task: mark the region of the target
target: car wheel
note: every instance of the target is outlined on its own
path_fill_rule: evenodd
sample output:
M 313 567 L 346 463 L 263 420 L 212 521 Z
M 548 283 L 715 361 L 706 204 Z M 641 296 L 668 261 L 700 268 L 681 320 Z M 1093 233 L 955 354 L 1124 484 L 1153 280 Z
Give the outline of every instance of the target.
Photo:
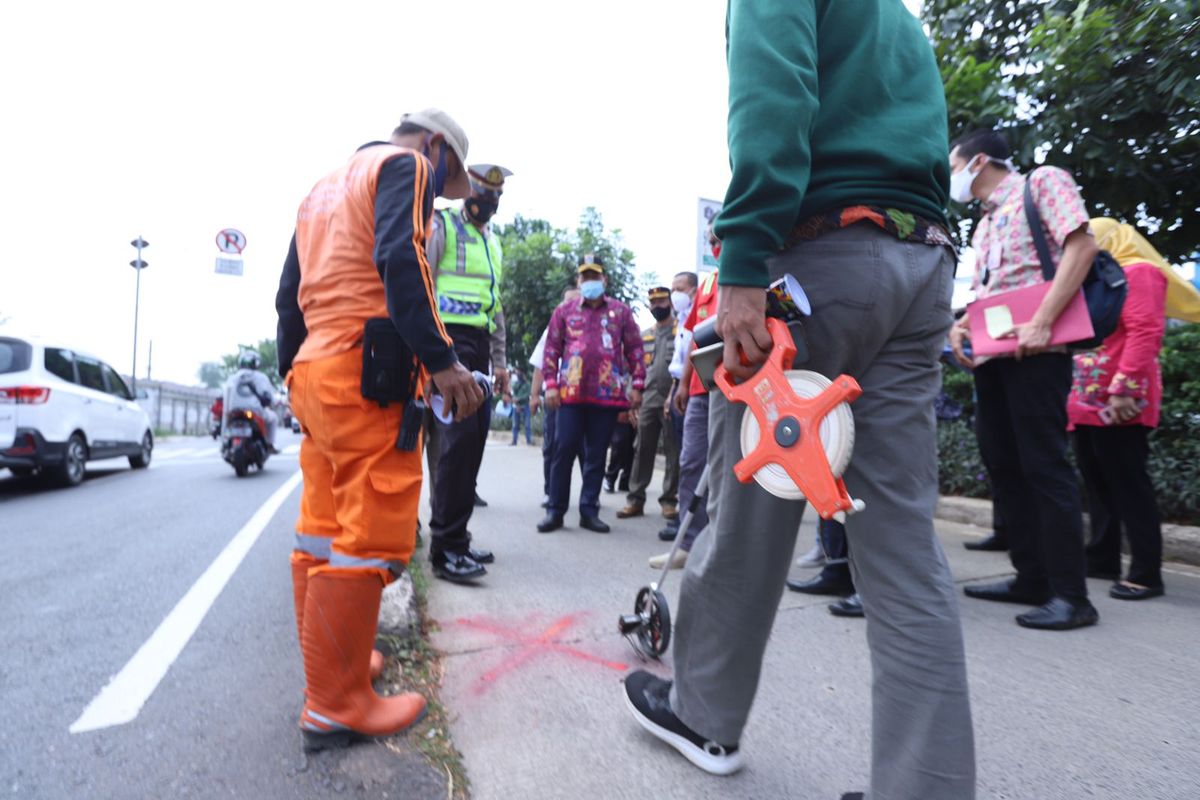
M 148 467 L 151 461 L 153 445 L 151 434 L 148 432 L 144 434 L 139 454 L 129 457 L 130 466 L 135 469 L 143 469 Z
M 69 438 L 64 451 L 62 463 L 50 472 L 52 480 L 56 485 L 67 487 L 76 486 L 82 482 L 86 471 L 87 448 L 83 438 L 80 434 L 76 433 Z

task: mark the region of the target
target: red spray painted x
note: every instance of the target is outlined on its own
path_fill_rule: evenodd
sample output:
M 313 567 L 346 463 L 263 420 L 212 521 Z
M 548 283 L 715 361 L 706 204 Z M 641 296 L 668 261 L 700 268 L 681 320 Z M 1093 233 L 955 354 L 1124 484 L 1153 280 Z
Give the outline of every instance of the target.
M 480 694 L 487 690 L 496 680 L 518 668 L 538 655 L 547 654 L 559 654 L 621 672 L 627 671 L 630 667 L 624 663 L 606 660 L 555 640 L 579 622 L 579 615 L 567 615 L 556 620 L 535 637 L 498 623 L 480 619 L 462 618 L 455 621 L 457 625 L 490 633 L 521 646 L 518 650 L 479 678 L 475 693 Z

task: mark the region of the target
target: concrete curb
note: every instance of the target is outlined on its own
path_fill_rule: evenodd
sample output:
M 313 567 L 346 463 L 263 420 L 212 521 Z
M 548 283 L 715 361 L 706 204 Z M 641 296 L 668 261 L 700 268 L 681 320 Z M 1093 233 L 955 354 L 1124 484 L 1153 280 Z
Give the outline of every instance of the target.
M 939 520 L 974 525 L 990 532 L 992 524 L 992 502 L 984 499 L 949 496 L 941 496 L 935 514 Z M 1162 525 L 1164 559 L 1200 566 L 1200 527 L 1167 523 Z
M 392 654 L 393 643 L 388 641 L 388 637 L 395 637 L 403 641 L 419 636 L 421 619 L 418 604 L 417 593 L 410 573 L 406 570 L 384 589 L 381 599 L 377 631 L 377 647 L 386 654 Z

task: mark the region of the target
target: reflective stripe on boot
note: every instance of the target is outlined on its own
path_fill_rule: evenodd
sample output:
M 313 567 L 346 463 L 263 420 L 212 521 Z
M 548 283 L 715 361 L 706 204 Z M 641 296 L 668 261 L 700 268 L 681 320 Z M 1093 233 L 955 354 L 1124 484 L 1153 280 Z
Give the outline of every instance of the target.
M 302 641 L 304 609 L 308 577 L 308 571 L 313 568 L 327 564 L 327 560 L 314 557 L 309 553 L 298 550 L 294 550 L 291 556 L 294 604 L 298 638 L 298 642 Z M 385 657 L 380 651 L 373 649 L 371 654 L 369 675 L 373 681 L 381 676 L 385 666 Z
M 308 574 L 302 645 L 307 686 L 305 707 L 300 720 L 307 750 L 349 744 L 355 734 L 362 736 L 382 736 L 397 733 L 417 722 L 425 712 L 425 700 L 420 694 L 408 693 L 384 698 L 374 693 L 368 673 L 384 581 L 382 571 L 373 569 L 347 569 L 322 566 Z

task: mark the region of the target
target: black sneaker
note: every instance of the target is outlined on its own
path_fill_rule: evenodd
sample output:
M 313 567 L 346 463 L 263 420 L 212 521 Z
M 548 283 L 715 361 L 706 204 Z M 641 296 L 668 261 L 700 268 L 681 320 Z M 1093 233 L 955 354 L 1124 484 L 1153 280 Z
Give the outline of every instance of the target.
M 640 670 L 627 675 L 624 683 L 627 705 L 640 725 L 649 732 L 673 747 L 697 767 L 711 774 L 724 776 L 733 774 L 744 766 L 744 760 L 737 745 L 722 745 L 707 739 L 684 725 L 670 708 L 669 695 L 672 683 Z

